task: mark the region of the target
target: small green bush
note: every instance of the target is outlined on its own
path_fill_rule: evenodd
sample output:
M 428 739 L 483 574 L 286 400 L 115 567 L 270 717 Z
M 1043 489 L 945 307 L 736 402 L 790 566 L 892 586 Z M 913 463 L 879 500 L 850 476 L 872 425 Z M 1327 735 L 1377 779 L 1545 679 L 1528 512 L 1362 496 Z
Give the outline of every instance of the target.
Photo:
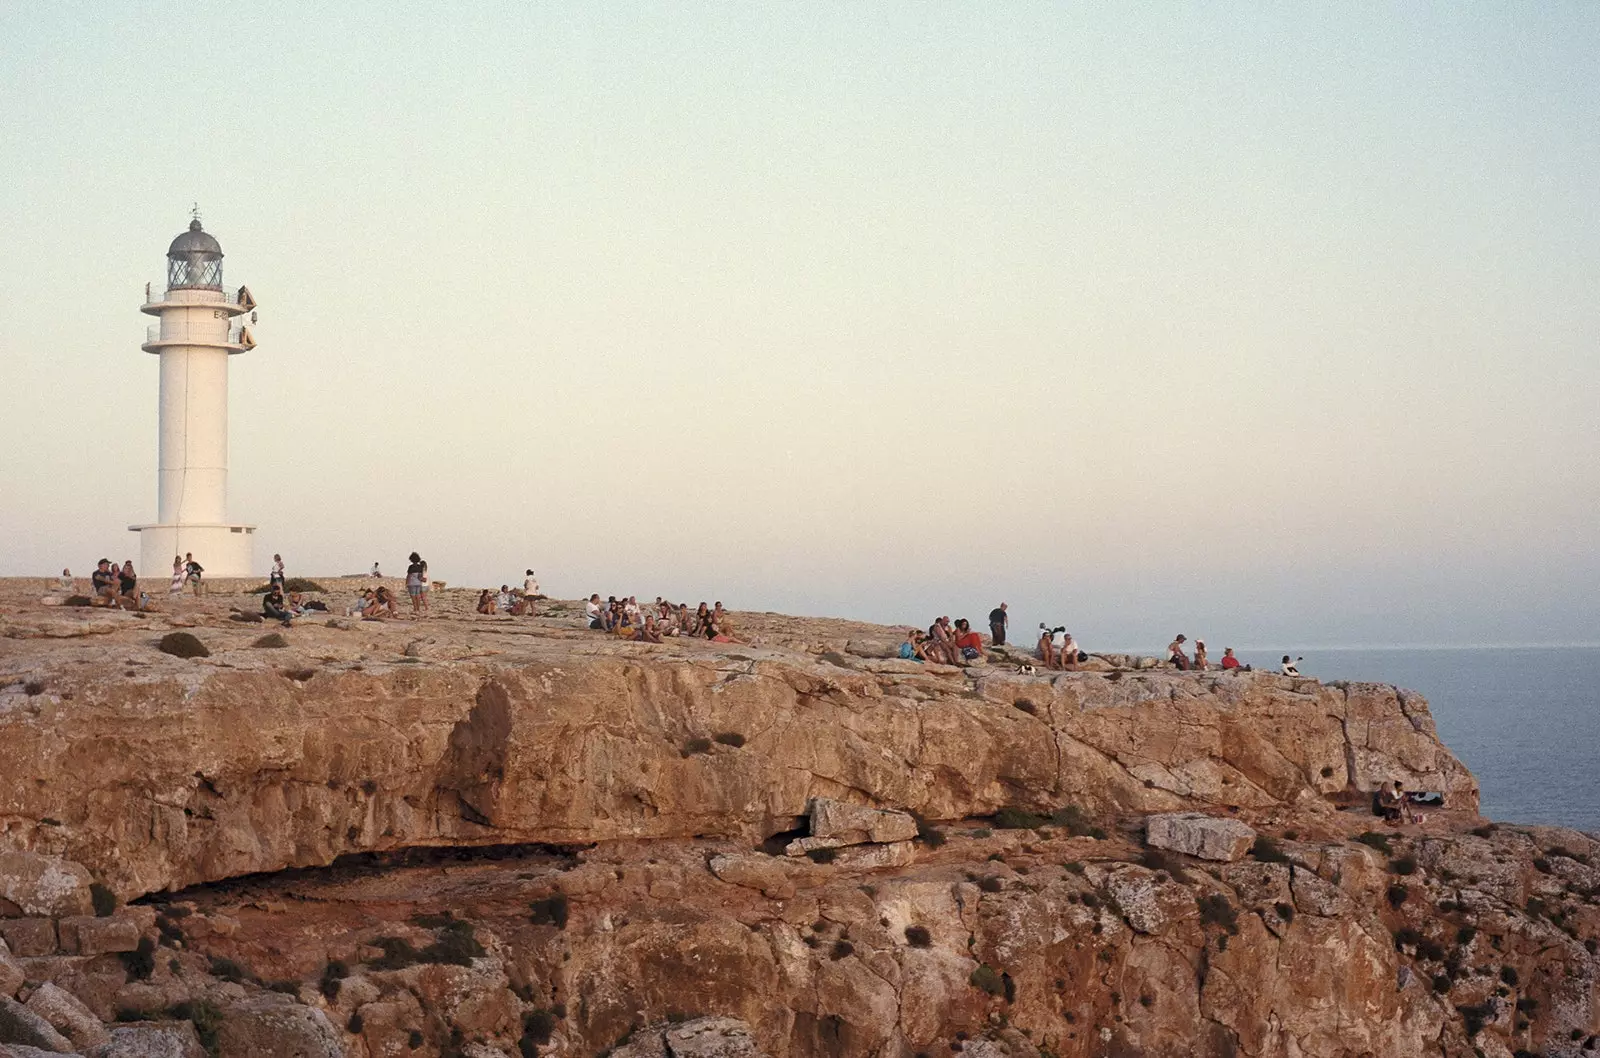
M 1456 935 L 1456 940 L 1458 944 L 1463 946 L 1471 944 L 1478 932 L 1475 926 L 1468 925 L 1464 925 L 1458 928 Z
M 992 996 L 999 997 L 1004 995 L 1006 991 L 1004 980 L 1000 974 L 986 964 L 981 964 L 969 975 L 969 983 Z
M 838 849 L 825 847 L 808 850 L 805 855 L 814 863 L 821 864 L 828 864 L 833 862 L 837 859 Z
M 986 839 L 992 836 L 992 830 L 986 827 L 981 827 L 975 829 L 970 832 L 970 836 L 975 839 Z
M 943 831 L 932 825 L 917 813 L 912 814 L 917 826 L 917 838 L 930 848 L 937 848 L 946 843 L 947 838 Z
M 919 925 L 907 926 L 904 931 L 907 942 L 910 946 L 918 948 L 930 948 L 932 943 L 931 933 L 927 928 Z
M 1069 835 L 1075 837 L 1091 836 L 1096 829 L 1081 808 L 1074 804 L 1067 804 L 1056 810 L 1050 817 L 1050 822 L 1054 825 L 1066 829 Z
M 1288 855 L 1284 852 L 1275 839 L 1264 834 L 1257 836 L 1250 850 L 1251 856 L 1259 862 L 1284 864 L 1290 862 Z
M 1415 873 L 1418 867 L 1418 863 L 1414 857 L 1409 855 L 1405 855 L 1389 861 L 1389 869 L 1392 873 L 1403 876 L 1409 876 Z
M 1447 994 L 1451 989 L 1453 983 L 1450 977 L 1445 974 L 1435 975 L 1432 983 L 1434 993 L 1442 995 Z
M 1279 918 L 1286 923 L 1293 923 L 1295 916 L 1295 908 L 1292 903 L 1284 902 L 1278 902 L 1274 904 L 1274 910 Z
M 1000 877 L 991 875 L 983 878 L 978 882 L 978 886 L 981 891 L 988 893 L 997 893 L 1002 891 L 1003 887 L 1003 883 Z
M 1391 854 L 1392 850 L 1389 835 L 1368 831 L 1356 837 L 1355 841 L 1366 845 L 1387 856 Z
M 319 983 L 319 992 L 330 1002 L 335 1001 L 338 995 L 341 981 L 349 975 L 348 965 L 343 960 L 332 960 L 324 966 Z
M 745 736 L 736 732 L 724 732 L 714 735 L 714 741 L 720 744 L 736 748 L 742 747 L 746 741 Z
M 696 754 L 703 754 L 709 751 L 712 745 L 711 740 L 703 737 L 694 737 L 685 741 L 681 755 L 685 757 Z
M 213 1003 L 204 999 L 184 1001 L 170 1008 L 168 1012 L 171 1020 L 188 1020 L 193 1024 L 201 1045 L 211 1054 L 215 1054 L 218 1041 L 218 1033 L 223 1020 L 222 1011 Z
M 1519 976 L 1517 970 L 1513 967 L 1509 965 L 1503 965 L 1499 975 L 1500 980 L 1507 986 L 1516 987 L 1519 981 Z
M 209 657 L 211 652 L 196 636 L 189 632 L 173 631 L 163 636 L 157 645 L 161 652 L 174 656 L 187 659 Z
M 1197 903 L 1202 925 L 1216 925 L 1222 927 L 1229 935 L 1238 933 L 1237 912 L 1225 896 L 1219 893 L 1215 893 L 1197 897 Z
M 558 1020 L 553 1011 L 542 1007 L 526 1013 L 523 1020 L 523 1037 L 537 1044 L 545 1044 L 550 1041 Z
M 1063 865 L 1064 869 L 1070 873 L 1077 875 L 1083 875 L 1085 872 L 1085 865 L 1080 861 L 1071 861 Z
M 830 959 L 834 961 L 838 961 L 850 955 L 854 952 L 854 947 L 852 943 L 846 940 L 840 939 L 835 942 L 830 950 Z
M 253 975 L 239 963 L 232 959 L 212 956 L 209 961 L 209 970 L 212 975 L 228 982 L 239 984 L 253 979 Z
M 421 961 L 420 954 L 410 942 L 402 938 L 390 936 L 384 936 L 373 939 L 372 945 L 381 949 L 384 954 L 370 962 L 373 968 L 379 970 L 398 970 L 414 965 Z
M 154 953 L 156 945 L 150 937 L 141 937 L 135 951 L 120 953 L 120 959 L 131 980 L 149 980 L 153 974 L 155 963 Z
M 306 578 L 295 577 L 286 579 L 283 590 L 287 593 L 297 592 L 302 593 L 322 593 L 327 590 L 317 582 Z M 270 581 L 250 590 L 247 594 L 265 595 L 270 589 Z
M 1386 892 L 1386 898 L 1390 906 L 1397 909 L 1405 903 L 1409 895 L 1409 888 L 1404 883 L 1394 883 L 1389 886 Z
M 1050 821 L 1045 817 L 1020 808 L 1008 806 L 995 813 L 991 820 L 997 829 L 1035 829 L 1046 824 Z
M 364 1019 L 358 1010 L 350 1016 L 346 1024 L 347 1031 L 353 1035 L 360 1035 L 364 1028 Z

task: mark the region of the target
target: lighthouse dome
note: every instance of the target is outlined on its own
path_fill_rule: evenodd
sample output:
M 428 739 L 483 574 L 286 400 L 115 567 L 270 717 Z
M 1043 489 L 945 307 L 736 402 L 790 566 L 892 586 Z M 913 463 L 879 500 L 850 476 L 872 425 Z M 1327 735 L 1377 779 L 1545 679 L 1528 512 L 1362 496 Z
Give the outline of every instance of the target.
M 173 240 L 168 251 L 168 258 L 187 257 L 192 254 L 201 254 L 223 256 L 219 243 L 211 234 L 204 232 L 199 219 L 193 219 L 190 224 L 188 230 L 182 233 Z
M 172 241 L 168 253 L 168 289 L 221 289 L 223 252 L 218 241 L 213 236 L 203 231 L 200 220 L 197 218 L 191 221 L 188 229 Z

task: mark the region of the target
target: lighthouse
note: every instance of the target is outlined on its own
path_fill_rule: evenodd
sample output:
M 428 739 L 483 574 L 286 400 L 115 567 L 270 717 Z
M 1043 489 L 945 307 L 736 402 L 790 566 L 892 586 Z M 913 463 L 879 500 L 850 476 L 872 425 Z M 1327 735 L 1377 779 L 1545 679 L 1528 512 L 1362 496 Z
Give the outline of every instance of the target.
M 228 370 L 230 357 L 246 352 L 256 344 L 242 315 L 254 319 L 254 302 L 245 286 L 230 292 L 223 287 L 222 248 L 197 217 L 168 247 L 165 291 L 147 284 L 142 312 L 160 319 L 149 327 L 143 350 L 160 357 L 158 515 L 156 523 L 130 526 L 141 538 L 141 576 L 158 578 L 170 570 L 174 557 L 191 553 L 210 577 L 248 577 L 253 571 L 253 526 L 230 523 L 227 517 L 228 435 Z

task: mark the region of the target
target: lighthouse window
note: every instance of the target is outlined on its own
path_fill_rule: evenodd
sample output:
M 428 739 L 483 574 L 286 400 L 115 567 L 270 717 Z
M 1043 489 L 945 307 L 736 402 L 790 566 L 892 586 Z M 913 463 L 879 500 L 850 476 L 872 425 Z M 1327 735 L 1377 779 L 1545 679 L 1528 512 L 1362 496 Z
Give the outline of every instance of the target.
M 243 528 L 237 527 L 231 528 L 231 532 L 237 534 L 244 532 Z

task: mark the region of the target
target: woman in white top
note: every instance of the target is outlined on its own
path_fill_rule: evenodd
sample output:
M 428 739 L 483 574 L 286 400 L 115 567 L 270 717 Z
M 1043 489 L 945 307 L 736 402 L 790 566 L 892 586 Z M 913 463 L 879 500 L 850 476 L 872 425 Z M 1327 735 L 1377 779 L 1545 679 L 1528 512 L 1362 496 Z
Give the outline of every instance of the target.
M 185 568 L 181 557 L 175 555 L 172 575 L 169 587 L 169 595 L 177 595 L 181 594 L 185 581 Z

